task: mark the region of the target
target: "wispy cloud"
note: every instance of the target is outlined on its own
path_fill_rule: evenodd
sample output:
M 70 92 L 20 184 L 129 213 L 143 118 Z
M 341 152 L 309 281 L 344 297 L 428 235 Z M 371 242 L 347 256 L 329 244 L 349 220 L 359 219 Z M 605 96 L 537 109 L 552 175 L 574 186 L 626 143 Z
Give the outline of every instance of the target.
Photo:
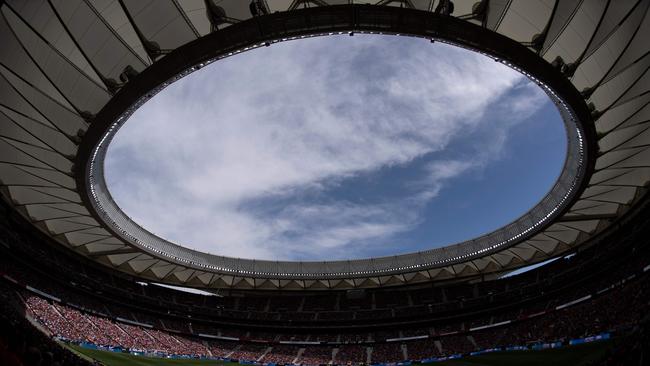
M 174 84 L 140 109 L 125 126 L 111 146 L 107 162 L 108 185 L 121 208 L 147 228 L 168 239 L 209 252 L 242 257 L 293 259 L 316 258 L 326 259 L 373 255 L 375 245 L 389 243 L 392 235 L 409 230 L 424 220 L 418 212 L 451 180 L 473 170 L 484 168 L 501 150 L 512 124 L 524 119 L 534 112 L 544 95 L 511 70 L 480 55 L 443 45 L 431 46 L 423 41 L 372 37 L 346 37 L 342 39 L 322 38 L 279 44 L 218 62 Z M 418 168 L 422 173 L 412 182 L 405 182 L 405 193 L 398 198 L 365 202 L 318 196 L 343 182 L 391 167 L 406 166 L 423 157 L 445 150 L 455 140 L 484 129 L 489 130 L 490 141 L 480 141 L 475 145 L 490 150 L 487 154 L 431 161 Z M 286 204 L 274 210 L 259 209 L 254 203 L 272 199 Z M 498 115 L 499 121 L 484 117 Z M 308 193 L 313 199 L 300 199 Z

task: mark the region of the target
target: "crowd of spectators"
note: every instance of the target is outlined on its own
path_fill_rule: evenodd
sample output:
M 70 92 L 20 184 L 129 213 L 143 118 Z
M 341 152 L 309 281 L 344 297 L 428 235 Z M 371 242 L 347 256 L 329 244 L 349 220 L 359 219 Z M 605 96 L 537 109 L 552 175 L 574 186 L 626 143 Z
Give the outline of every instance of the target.
M 446 355 L 461 354 L 472 352 L 477 350 L 477 347 L 474 346 L 467 335 L 454 335 L 441 338 L 440 341 L 442 348 L 442 353 Z
M 470 326 L 494 324 L 501 320 L 501 316 L 491 316 L 467 324 L 459 323 L 443 325 L 433 328 L 413 328 L 400 331 L 388 331 L 313 335 L 303 334 L 282 334 L 267 332 L 243 333 L 231 330 L 238 338 L 264 341 L 263 345 L 220 341 L 205 341 L 185 333 L 168 332 L 163 327 L 157 328 L 127 323 L 108 318 L 104 313 L 85 308 L 79 309 L 40 296 L 26 290 L 8 291 L 13 297 L 9 302 L 24 303 L 24 310 L 55 337 L 74 342 L 86 342 L 101 346 L 119 347 L 137 351 L 200 356 L 226 357 L 279 364 L 291 363 L 298 357 L 300 348 L 306 348 L 300 356 L 301 363 L 315 364 L 331 360 L 335 348 L 335 362 L 343 364 L 359 364 L 367 361 L 369 351 L 371 361 L 396 362 L 404 360 L 405 355 L 411 359 L 423 359 L 442 355 L 463 354 L 482 349 L 554 341 L 566 342 L 572 339 L 635 326 L 650 308 L 649 304 L 650 282 L 645 274 L 643 278 L 629 278 L 626 283 L 617 282 L 615 286 L 606 286 L 600 295 L 575 305 L 556 310 L 547 305 L 543 307 L 545 312 L 528 319 L 521 319 L 522 310 L 513 310 L 502 317 L 512 319 L 512 323 L 483 330 L 469 331 Z M 275 343 L 281 341 L 305 341 L 310 340 L 342 343 L 328 346 L 290 345 Z M 397 342 L 384 342 L 390 338 L 421 336 L 427 335 L 426 339 Z M 132 313 L 135 318 L 142 319 L 151 316 Z M 180 328 L 184 325 L 177 320 L 169 322 Z M 158 323 L 165 325 L 168 321 L 160 319 Z
M 394 342 L 392 343 L 378 343 L 373 346 L 371 356 L 371 361 L 384 362 L 399 362 L 405 360 L 404 354 L 401 343 Z
M 99 346 L 114 347 L 121 347 L 126 349 L 150 352 L 160 352 L 168 354 L 207 355 L 207 347 L 200 341 L 154 329 L 118 322 L 55 303 L 50 302 L 42 298 L 25 292 L 23 295 L 27 309 L 35 318 L 43 326 L 54 336 L 61 339 L 77 342 L 88 342 Z
M 356 365 L 361 364 L 365 364 L 367 361 L 367 346 L 357 345 L 346 345 L 348 344 L 339 346 L 334 358 L 334 362 L 338 364 L 350 365 L 351 364 Z
M 274 345 L 272 348 L 260 361 L 264 363 L 270 363 L 283 365 L 284 364 L 291 364 L 297 358 L 299 351 L 300 347 L 295 345 Z
M 438 342 L 439 345 L 439 340 L 435 340 L 430 338 L 424 339 L 416 340 L 409 342 L 407 346 L 408 358 L 415 360 L 420 360 L 433 357 L 439 357 L 443 355 L 438 349 L 435 343 Z
M 227 342 L 216 340 L 210 340 L 206 341 L 208 352 L 210 356 L 215 357 L 225 358 L 229 356 L 233 351 L 237 344 L 232 342 Z
M 13 295 L 13 290 L 0 280 L 0 365 L 7 366 L 91 366 L 95 364 L 82 359 L 58 344 L 44 333 L 32 325 L 25 316 L 23 305 L 17 297 Z
M 310 347 L 306 347 L 303 353 L 297 363 L 311 365 L 316 365 L 329 364 L 332 360 L 332 355 L 333 351 L 332 347 L 328 346 L 314 346 Z
M 268 349 L 271 346 L 264 344 L 246 344 L 244 343 L 235 348 L 234 352 L 230 354 L 229 358 L 237 360 L 257 361 Z

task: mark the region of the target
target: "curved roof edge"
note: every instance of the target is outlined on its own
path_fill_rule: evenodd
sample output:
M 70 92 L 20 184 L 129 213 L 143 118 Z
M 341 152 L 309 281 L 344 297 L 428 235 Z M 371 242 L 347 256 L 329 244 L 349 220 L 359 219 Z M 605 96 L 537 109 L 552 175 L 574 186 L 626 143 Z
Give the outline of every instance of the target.
M 650 76 L 649 1 L 625 2 L 578 2 L 571 4 L 542 0 L 500 3 L 484 1 L 487 6 L 472 7 L 474 1 L 456 1 L 452 14 L 437 14 L 429 2 L 400 3 L 413 9 L 367 5 L 329 6 L 330 0 L 318 1 L 323 6 L 297 10 L 293 2 L 265 0 L 267 16 L 251 16 L 246 2 L 230 2 L 219 5 L 209 0 L 194 8 L 169 0 L 146 3 L 125 0 L 108 9 L 95 8 L 92 2 L 40 2 L 0 1 L 0 191 L 3 198 L 38 228 L 64 246 L 111 268 L 153 281 L 192 287 L 271 290 L 316 290 L 362 288 L 454 279 L 461 280 L 504 272 L 576 250 L 593 239 L 635 207 L 650 182 Z M 94 126 L 119 117 L 106 115 L 106 106 L 123 99 L 125 106 L 140 96 L 128 85 L 133 80 L 181 73 L 188 67 L 181 54 L 176 65 L 166 61 L 180 46 L 191 61 L 205 55 L 197 44 L 208 38 L 215 40 L 227 35 L 238 50 L 253 40 L 277 39 L 267 32 L 319 25 L 340 25 L 339 31 L 385 31 L 392 26 L 400 26 L 400 33 L 415 34 L 431 19 L 436 19 L 437 30 L 456 32 L 463 44 L 489 46 L 489 33 L 513 43 L 535 57 L 546 69 L 550 66 L 567 92 L 555 88 L 575 110 L 581 121 L 595 121 L 587 125 L 587 174 L 574 201 L 539 233 L 505 249 L 424 270 L 403 270 L 375 275 L 309 279 L 256 277 L 244 273 L 221 274 L 169 259 L 130 245 L 120 238 L 95 216 L 85 190 L 84 156 L 90 156 L 92 135 L 103 133 Z M 472 26 L 482 30 L 474 39 L 470 35 Z M 402 18 L 411 14 L 413 20 L 406 25 Z M 156 86 L 167 80 L 150 80 Z M 79 27 L 79 20 L 93 26 Z M 268 19 L 267 29 L 258 26 Z
M 199 269 L 225 275 L 244 275 L 256 278 L 293 279 L 320 279 L 359 278 L 440 268 L 501 251 L 526 240 L 541 232 L 557 217 L 563 213 L 579 191 L 588 171 L 587 161 L 594 161 L 585 136 L 594 136 L 588 109 L 576 90 L 566 83 L 562 74 L 522 45 L 478 26 L 453 18 L 416 10 L 408 10 L 385 7 L 371 7 L 351 5 L 298 10 L 288 13 L 280 13 L 257 18 L 253 21 L 243 22 L 180 47 L 158 62 L 159 68 L 152 67 L 136 76 L 119 93 L 102 109 L 84 137 L 77 159 L 79 166 L 85 165 L 86 181 L 76 180 L 89 191 L 91 212 L 118 237 L 136 248 L 169 261 Z M 453 44 L 485 54 L 520 72 L 539 85 L 557 107 L 564 121 L 568 139 L 567 157 L 561 174 L 550 191 L 529 211 L 514 221 L 494 231 L 471 240 L 444 247 L 407 254 L 354 260 L 295 262 L 235 258 L 204 253 L 181 246 L 154 235 L 130 219 L 114 202 L 105 183 L 103 162 L 111 140 L 133 112 L 165 87 L 182 77 L 220 59 L 252 49 L 287 40 L 341 33 L 348 31 L 370 33 L 409 35 Z M 258 29 L 258 36 L 243 44 L 233 34 L 246 33 L 251 26 Z M 89 156 L 84 155 L 89 145 L 93 146 Z M 341 20 L 332 23 L 332 18 Z

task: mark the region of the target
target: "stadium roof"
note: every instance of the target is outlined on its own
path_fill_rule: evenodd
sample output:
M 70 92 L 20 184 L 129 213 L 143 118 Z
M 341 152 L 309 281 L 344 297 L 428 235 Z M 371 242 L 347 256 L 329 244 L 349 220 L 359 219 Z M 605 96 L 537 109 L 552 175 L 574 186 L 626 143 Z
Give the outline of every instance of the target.
M 0 34 L 0 183 L 3 197 L 30 221 L 61 244 L 106 265 L 154 281 L 195 287 L 277 289 L 339 289 L 383 286 L 500 273 L 563 254 L 593 238 L 633 206 L 650 178 L 650 105 L 649 49 L 650 19 L 647 15 L 650 1 L 452 1 L 380 1 L 378 5 L 357 5 L 352 1 L 244 1 L 236 0 L 218 1 L 55 0 L 49 1 L 6 1 L 1 5 Z M 319 262 L 286 262 L 247 260 L 209 255 L 174 245 L 150 234 L 126 217 L 112 200 L 103 180 L 103 155 L 114 133 L 136 108 L 173 81 L 219 58 L 283 40 L 343 32 L 366 32 L 415 36 L 454 44 L 482 52 L 526 74 L 543 87 L 558 106 L 567 127 L 569 148 L 564 170 L 551 192 L 533 209 L 513 223 L 486 236 L 453 246 L 418 253 L 362 260 Z

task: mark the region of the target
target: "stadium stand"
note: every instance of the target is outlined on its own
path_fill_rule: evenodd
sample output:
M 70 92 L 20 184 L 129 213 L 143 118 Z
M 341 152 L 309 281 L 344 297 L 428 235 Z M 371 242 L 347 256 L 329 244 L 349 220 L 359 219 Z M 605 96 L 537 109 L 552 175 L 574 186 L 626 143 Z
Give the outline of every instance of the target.
M 521 275 L 485 282 L 426 288 L 404 289 L 399 292 L 401 300 L 372 302 L 368 299 L 386 299 L 388 294 L 371 292 L 365 303 L 346 301 L 321 302 L 319 307 L 313 305 L 324 295 L 260 298 L 246 299 L 192 294 L 155 286 L 141 286 L 125 278 L 108 273 L 45 244 L 34 232 L 12 229 L 2 240 L 0 263 L 4 304 L 12 304 L 55 339 L 157 354 L 228 358 L 279 364 L 298 362 L 309 365 L 333 362 L 340 364 L 385 363 L 427 359 L 500 347 L 523 346 L 555 342 L 567 344 L 572 340 L 607 333 L 628 340 L 631 334 L 642 334 L 641 339 L 614 349 L 620 354 L 642 355 L 650 298 L 650 256 L 644 239 L 650 229 L 645 216 L 628 226 L 628 235 L 618 235 L 617 245 L 606 242 Z M 250 328 L 248 321 L 256 318 L 253 313 L 281 313 L 295 324 L 291 331 L 281 332 Z M 337 333 L 322 331 L 318 328 L 344 318 L 364 331 L 351 332 L 344 327 Z M 60 357 L 72 357 L 50 340 L 40 342 L 37 350 Z M 230 311 L 227 320 L 240 319 L 239 326 L 225 327 L 219 320 L 224 311 Z M 292 317 L 300 306 L 309 307 L 315 318 Z M 18 223 L 5 211 L 4 229 Z M 462 316 L 453 310 L 461 297 L 465 303 Z M 22 333 L 34 334 L 34 327 L 24 322 Z M 40 258 L 44 266 L 34 267 L 30 258 Z M 51 272 L 50 268 L 73 268 L 75 273 L 65 271 Z M 426 326 L 414 326 L 411 320 L 415 315 Z M 342 314 L 339 318 L 320 318 L 324 314 Z M 403 307 L 401 312 L 390 311 L 397 304 Z M 357 315 L 369 312 L 377 315 L 369 318 Z M 265 318 L 271 327 L 277 325 L 272 318 Z M 430 307 L 428 301 L 446 299 Z M 421 310 L 408 311 L 428 307 L 423 319 Z M 20 323 L 16 318 L 4 322 Z

